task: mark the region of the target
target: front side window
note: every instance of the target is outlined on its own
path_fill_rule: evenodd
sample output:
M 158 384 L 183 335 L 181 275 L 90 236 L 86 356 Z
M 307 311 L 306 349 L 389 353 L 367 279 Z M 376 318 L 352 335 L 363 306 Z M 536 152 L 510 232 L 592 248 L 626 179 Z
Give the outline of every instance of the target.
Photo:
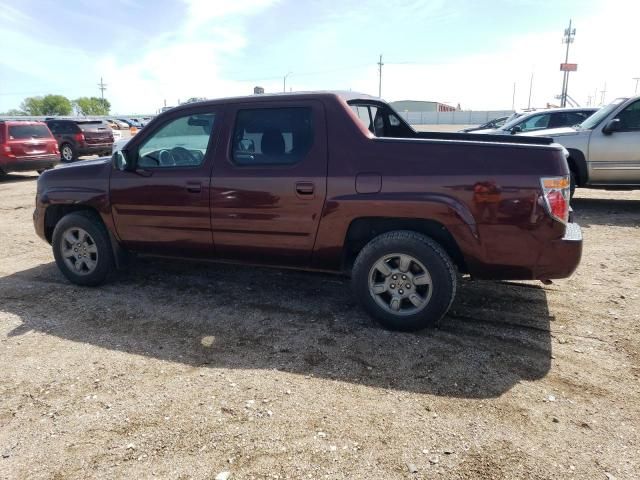
M 174 119 L 156 131 L 140 145 L 138 152 L 138 165 L 143 168 L 174 167 L 195 167 L 201 165 L 205 157 L 210 137 L 212 133 L 216 114 L 210 113 L 208 114 L 194 114 Z
M 615 117 L 620 120 L 621 130 L 640 130 L 640 101 L 637 101 L 628 106 Z
M 286 165 L 293 165 L 302 161 L 313 145 L 314 132 L 311 107 L 294 107 L 292 108 L 267 108 L 244 110 L 238 111 L 234 132 L 232 146 L 232 159 L 235 164 L 241 166 Z

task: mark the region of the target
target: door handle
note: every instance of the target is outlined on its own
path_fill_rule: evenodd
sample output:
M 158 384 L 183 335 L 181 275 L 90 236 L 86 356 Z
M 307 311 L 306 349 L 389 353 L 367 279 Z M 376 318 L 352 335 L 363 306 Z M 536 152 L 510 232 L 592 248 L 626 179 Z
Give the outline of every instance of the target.
M 188 182 L 186 186 L 187 191 L 191 193 L 200 193 L 201 191 L 201 184 L 197 182 Z
M 311 182 L 297 182 L 296 185 L 296 191 L 299 195 L 303 195 L 308 196 L 313 195 L 314 191 L 314 184 Z

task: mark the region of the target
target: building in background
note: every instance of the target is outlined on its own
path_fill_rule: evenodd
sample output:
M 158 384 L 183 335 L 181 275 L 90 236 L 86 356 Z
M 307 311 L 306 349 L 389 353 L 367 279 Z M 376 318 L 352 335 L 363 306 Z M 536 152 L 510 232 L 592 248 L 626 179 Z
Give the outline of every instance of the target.
M 430 101 L 406 100 L 390 102 L 390 105 L 398 112 L 405 112 L 409 113 L 414 112 L 452 112 L 457 110 L 456 107 L 451 106 L 443 103 Z

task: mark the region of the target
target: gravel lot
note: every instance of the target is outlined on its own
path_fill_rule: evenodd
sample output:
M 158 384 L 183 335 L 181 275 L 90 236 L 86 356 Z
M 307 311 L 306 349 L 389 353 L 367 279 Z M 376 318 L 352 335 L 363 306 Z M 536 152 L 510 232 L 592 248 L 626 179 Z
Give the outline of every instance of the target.
M 104 288 L 88 289 L 69 285 L 57 270 L 49 246 L 36 237 L 31 222 L 36 177 L 12 175 L 0 185 L 0 477 L 33 479 L 94 478 L 173 478 L 214 479 L 221 471 L 231 472 L 232 478 L 431 479 L 527 478 L 638 479 L 640 466 L 640 192 L 579 191 L 574 206 L 586 240 L 583 262 L 573 278 L 544 287 L 538 282 L 506 283 L 464 281 L 450 313 L 438 329 L 414 334 L 391 333 L 374 326 L 352 300 L 347 280 L 338 277 L 258 268 L 192 264 L 178 261 L 140 260 Z

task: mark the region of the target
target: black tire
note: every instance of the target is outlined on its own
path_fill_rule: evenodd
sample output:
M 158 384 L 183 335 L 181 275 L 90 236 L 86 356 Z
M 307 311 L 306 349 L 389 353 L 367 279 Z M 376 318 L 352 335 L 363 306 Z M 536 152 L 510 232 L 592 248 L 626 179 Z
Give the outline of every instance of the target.
M 455 296 L 457 281 L 456 270 L 450 258 L 438 243 L 426 236 L 412 231 L 393 231 L 381 235 L 370 241 L 359 254 L 354 264 L 352 272 L 352 285 L 356 298 L 365 310 L 384 327 L 392 330 L 413 331 L 436 325 L 449 309 Z M 413 314 L 395 314 L 381 306 L 370 291 L 369 282 L 374 266 L 382 259 L 396 253 L 413 257 L 425 266 L 431 279 L 430 290 L 430 298 L 423 309 Z
M 570 199 L 572 199 L 574 195 L 576 187 L 576 176 L 572 169 L 570 172 Z
M 57 224 L 54 230 L 52 240 L 53 252 L 57 266 L 68 280 L 78 285 L 87 286 L 96 286 L 103 283 L 114 269 L 114 259 L 108 231 L 97 214 L 86 211 L 80 211 L 65 215 Z M 97 250 L 96 264 L 94 269 L 87 273 L 80 274 L 70 268 L 63 255 L 63 236 L 68 229 L 81 228 L 89 234 Z
M 61 160 L 63 162 L 69 162 L 77 160 L 78 156 L 77 157 L 77 152 L 73 145 L 69 143 L 64 143 L 60 146 L 60 150 Z M 70 158 L 65 158 L 65 149 L 69 148 L 70 154 Z

